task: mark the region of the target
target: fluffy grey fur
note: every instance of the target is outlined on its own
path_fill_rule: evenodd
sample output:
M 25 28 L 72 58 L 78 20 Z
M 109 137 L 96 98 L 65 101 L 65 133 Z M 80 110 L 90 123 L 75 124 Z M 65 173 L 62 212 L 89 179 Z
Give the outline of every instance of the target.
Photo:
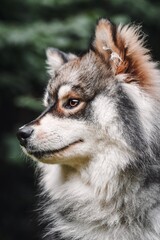
M 83 56 L 79 58 L 71 54 L 64 54 L 56 49 L 51 49 L 47 52 L 49 68 L 51 79 L 47 88 L 44 100 L 47 110 L 39 118 L 27 125 L 33 129 L 32 134 L 23 141 L 23 135 L 19 136 L 24 151 L 34 159 L 39 160 L 37 166 L 41 173 L 40 184 L 44 200 L 43 213 L 42 219 L 47 220 L 49 224 L 45 235 L 46 239 L 87 240 L 160 240 L 160 109 L 159 99 L 157 94 L 158 82 L 160 75 L 155 65 L 151 60 L 136 28 L 127 26 L 119 27 L 115 30 L 107 20 L 101 19 L 96 28 L 95 39 L 91 49 Z M 78 106 L 71 107 L 66 99 L 79 99 Z M 26 130 L 25 125 L 19 132 Z

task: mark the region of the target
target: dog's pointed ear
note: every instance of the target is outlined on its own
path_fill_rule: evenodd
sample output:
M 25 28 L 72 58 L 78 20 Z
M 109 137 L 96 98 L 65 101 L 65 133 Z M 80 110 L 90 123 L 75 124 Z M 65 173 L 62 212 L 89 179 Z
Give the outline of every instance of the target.
M 133 26 L 127 25 L 121 26 L 123 25 L 116 26 L 112 24 L 109 20 L 105 19 L 100 19 L 96 27 L 95 34 L 95 38 L 93 42 L 93 48 L 103 59 L 109 66 L 113 71 L 114 75 L 120 75 L 122 80 L 128 83 L 137 81 L 141 86 L 152 85 L 151 80 L 155 74 L 155 63 L 151 62 L 151 57 L 148 50 L 144 46 L 144 34 L 140 31 L 140 27 Z
M 77 56 L 73 54 L 69 53 L 65 53 L 55 48 L 49 48 L 46 50 L 47 60 L 48 70 L 49 74 L 53 76 L 56 70 L 57 70 L 64 64 L 71 60 L 76 58 Z
M 100 19 L 96 27 L 95 35 L 95 39 L 93 43 L 93 47 L 98 51 L 106 62 L 109 63 L 112 69 L 116 75 L 120 73 L 124 73 L 128 67 L 128 63 L 125 58 L 125 48 L 124 43 L 121 38 L 117 36 L 117 30 L 116 26 L 112 24 L 109 20 L 105 19 Z

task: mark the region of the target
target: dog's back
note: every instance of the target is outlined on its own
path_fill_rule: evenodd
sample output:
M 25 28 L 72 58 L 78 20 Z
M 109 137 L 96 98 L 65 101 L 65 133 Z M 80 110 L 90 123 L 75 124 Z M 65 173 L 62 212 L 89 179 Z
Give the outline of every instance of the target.
M 49 229 L 45 235 L 50 239 L 55 239 L 58 235 L 60 239 L 103 240 L 160 240 L 160 125 L 159 82 L 160 75 L 147 50 L 143 45 L 143 37 L 139 29 L 133 26 L 114 26 L 107 20 L 101 19 L 97 25 L 95 33 L 95 38 L 89 51 L 81 57 L 70 54 L 66 54 L 56 49 L 51 49 L 47 51 L 49 70 L 51 78 L 47 88 L 44 101 L 47 109 L 41 116 L 19 130 L 18 136 L 25 152 L 34 159 L 39 160 L 38 167 L 41 172 L 41 185 L 44 196 L 48 196 L 44 202 L 44 216 L 49 223 Z

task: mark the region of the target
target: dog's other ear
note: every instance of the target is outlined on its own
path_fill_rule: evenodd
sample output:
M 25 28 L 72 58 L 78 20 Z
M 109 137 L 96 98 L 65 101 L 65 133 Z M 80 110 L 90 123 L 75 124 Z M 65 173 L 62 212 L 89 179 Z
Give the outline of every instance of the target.
M 64 64 L 73 59 L 77 57 L 76 55 L 69 53 L 65 53 L 55 48 L 48 48 L 46 51 L 47 59 L 48 71 L 51 76 L 53 76 L 56 70 L 57 70 Z
M 152 80 L 157 74 L 156 69 L 156 64 L 151 61 L 151 57 L 148 50 L 144 46 L 144 34 L 140 31 L 140 27 L 127 25 L 124 26 L 120 25 L 118 27 L 112 24 L 109 20 L 105 19 L 101 19 L 97 24 L 95 34 L 95 38 L 93 42 L 93 48 L 103 59 L 110 67 L 115 75 L 120 75 L 119 78 L 128 83 L 137 81 L 140 85 L 145 87 L 153 84 Z

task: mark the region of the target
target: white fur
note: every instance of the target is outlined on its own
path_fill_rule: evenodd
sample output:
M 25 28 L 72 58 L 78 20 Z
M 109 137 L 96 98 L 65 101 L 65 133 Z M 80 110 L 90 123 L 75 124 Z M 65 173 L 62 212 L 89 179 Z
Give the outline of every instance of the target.
M 65 85 L 63 86 L 59 89 L 58 95 L 59 99 L 61 99 L 67 95 L 67 93 L 68 95 L 71 90 L 71 86 L 67 85 Z
M 56 163 L 60 157 L 62 162 L 65 161 L 65 158 L 78 157 L 89 157 L 92 152 L 92 146 L 95 145 L 95 138 L 93 138 L 94 132 L 90 126 L 86 126 L 85 123 L 76 120 L 66 119 L 61 119 L 54 117 L 50 114 L 48 114 L 42 118 L 40 125 L 34 126 L 34 133 L 31 138 L 32 146 L 38 150 L 44 151 L 53 150 L 58 150 L 67 146 L 77 141 L 82 140 L 81 142 L 71 146 L 68 150 L 62 151 L 50 156 L 48 160 L 52 163 Z M 75 166 L 77 163 L 75 161 Z

